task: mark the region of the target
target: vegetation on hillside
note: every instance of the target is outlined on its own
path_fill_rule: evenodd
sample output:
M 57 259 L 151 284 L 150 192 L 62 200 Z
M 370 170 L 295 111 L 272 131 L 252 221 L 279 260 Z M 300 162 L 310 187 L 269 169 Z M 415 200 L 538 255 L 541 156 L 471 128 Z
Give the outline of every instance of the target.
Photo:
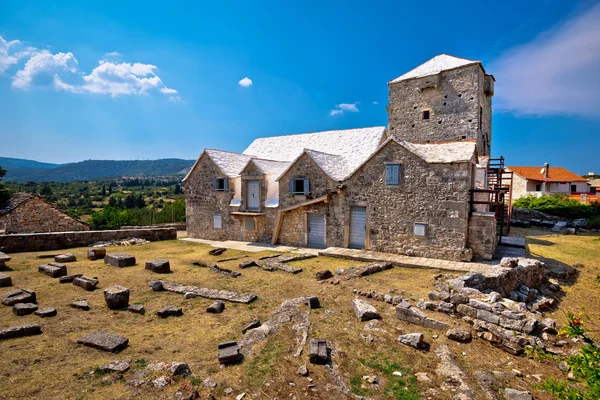
M 575 199 L 570 199 L 567 195 L 561 194 L 543 195 L 538 197 L 531 195 L 514 200 L 513 206 L 517 208 L 522 208 L 536 210 L 552 215 L 568 218 L 600 218 L 600 202 L 595 202 L 588 204 L 583 204 Z
M 10 197 L 10 191 L 0 182 L 0 206 L 4 205 L 9 199 Z M 0 165 L 0 180 L 1 182 L 2 178 L 6 175 L 6 170 L 4 170 Z

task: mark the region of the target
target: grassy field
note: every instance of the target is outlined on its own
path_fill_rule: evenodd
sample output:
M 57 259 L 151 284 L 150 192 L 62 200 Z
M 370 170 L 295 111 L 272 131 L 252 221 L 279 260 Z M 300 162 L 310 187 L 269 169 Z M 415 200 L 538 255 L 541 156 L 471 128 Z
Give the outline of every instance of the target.
M 137 257 L 137 266 L 123 269 L 107 266 L 101 261 L 87 261 L 85 248 L 71 249 L 79 261 L 67 265 L 70 272 L 99 277 L 99 289 L 91 293 L 71 284 L 63 284 L 37 272 L 37 266 L 45 261 L 36 257 L 52 252 L 14 254 L 9 266 L 15 288 L 28 288 L 36 291 L 40 307 L 54 307 L 59 311 L 55 318 L 42 319 L 33 315 L 17 318 L 9 307 L 0 307 L 0 328 L 32 322 L 42 324 L 43 335 L 0 342 L 0 399 L 62 398 L 85 399 L 171 398 L 180 387 L 195 387 L 205 399 L 210 391 L 218 398 L 224 397 L 225 388 L 232 387 L 235 395 L 245 392 L 248 399 L 318 398 L 343 399 L 348 397 L 336 389 L 338 385 L 326 368 L 308 363 L 308 345 L 300 357 L 295 357 L 295 332 L 289 324 L 254 348 L 242 364 L 221 369 L 217 360 L 217 343 L 242 339 L 241 329 L 256 316 L 265 322 L 285 299 L 317 294 L 323 307 L 311 311 L 309 336 L 327 339 L 334 349 L 332 360 L 336 371 L 355 394 L 381 399 L 419 399 L 432 388 L 438 391 L 434 398 L 449 399 L 456 393 L 440 390 L 441 381 L 434 373 L 438 360 L 434 353 L 414 350 L 398 343 L 396 338 L 401 333 L 422 332 L 433 349 L 440 343 L 448 343 L 467 372 L 520 370 L 525 376 L 511 380 L 510 387 L 523 389 L 535 387 L 540 378 L 562 374 L 555 363 L 547 360 L 540 363 L 525 357 L 514 357 L 480 340 L 465 344 L 448 341 L 442 333 L 405 323 L 395 318 L 393 306 L 372 300 L 384 318 L 375 330 L 365 331 L 365 323 L 358 322 L 352 310 L 353 289 L 372 290 L 385 293 L 392 289 L 405 291 L 403 296 L 417 300 L 426 296 L 438 271 L 396 268 L 361 279 L 342 280 L 338 286 L 316 282 L 314 272 L 324 269 L 346 268 L 358 263 L 321 257 L 292 263 L 305 270 L 297 275 L 253 269 L 239 270 L 236 261 L 219 263 L 223 267 L 241 271 L 242 277 L 231 278 L 191 265 L 195 261 L 214 262 L 218 259 L 245 255 L 242 251 L 229 250 L 219 257 L 208 256 L 209 246 L 181 241 L 168 241 L 127 248 L 108 248 L 109 252 L 125 252 Z M 600 243 L 592 237 L 551 235 L 543 231 L 514 231 L 528 238 L 533 254 L 567 263 L 581 262 L 586 266 L 576 281 L 565 288 L 566 295 L 561 304 L 561 309 L 577 311 L 581 306 L 597 322 L 599 285 L 593 279 L 600 274 L 597 251 Z M 131 359 L 133 371 L 155 361 L 188 363 L 194 376 L 175 380 L 172 385 L 159 389 L 150 385 L 134 388 L 121 379 L 108 383 L 104 374 L 88 372 L 114 359 Z M 152 292 L 147 284 L 150 279 L 161 279 L 203 287 L 255 293 L 259 299 L 248 305 L 226 303 L 225 311 L 218 315 L 205 313 L 205 308 L 213 301 L 200 298 L 184 299 L 182 295 L 166 292 Z M 76 340 L 98 328 L 129 337 L 129 347 L 115 355 L 78 345 Z M 143 303 L 146 309 L 146 315 L 108 310 L 103 299 L 103 289 L 118 284 L 131 288 L 131 303 Z M 167 257 L 171 262 L 173 274 L 159 275 L 143 269 L 144 261 Z M 166 305 L 182 306 L 185 315 L 178 318 L 159 319 L 154 312 Z M 72 309 L 68 305 L 75 300 L 87 300 L 92 308 L 88 312 Z M 455 325 L 468 326 L 462 320 L 439 313 L 431 313 L 434 317 Z M 311 382 L 295 373 L 301 364 L 307 364 L 314 388 L 309 388 Z M 427 371 L 432 381 L 428 383 L 417 382 L 414 373 Z M 378 375 L 381 385 L 373 386 L 362 379 L 363 375 Z M 205 388 L 200 384 L 208 376 L 219 383 L 216 389 Z M 563 321 L 560 309 L 550 315 Z M 538 391 L 536 399 L 551 398 Z M 1 295 L 14 288 L 1 288 Z M 269 253 L 251 253 L 252 258 Z

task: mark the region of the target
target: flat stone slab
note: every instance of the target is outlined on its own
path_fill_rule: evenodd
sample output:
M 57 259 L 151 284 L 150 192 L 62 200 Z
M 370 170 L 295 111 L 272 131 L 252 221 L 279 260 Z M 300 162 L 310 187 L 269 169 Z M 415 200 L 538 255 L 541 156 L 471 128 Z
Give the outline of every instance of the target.
M 131 313 L 143 314 L 145 311 L 144 305 L 140 304 L 133 304 L 128 307 L 128 311 L 133 312 Z
M 251 322 L 248 325 L 242 329 L 242 334 L 244 334 L 248 331 L 259 327 L 261 326 L 261 323 L 259 319 L 257 318 L 256 318 Z
M 88 311 L 90 308 L 88 302 L 84 300 L 85 301 L 80 301 L 72 302 L 70 305 L 72 308 L 79 309 L 86 311 Z
M 361 299 L 354 299 L 352 303 L 355 314 L 359 320 L 359 321 L 363 322 L 375 319 L 381 319 L 381 317 L 377 310 L 373 305 L 366 301 Z
M 145 267 L 146 270 L 150 270 L 155 273 L 170 273 L 171 271 L 170 267 L 170 263 L 168 260 L 164 259 L 156 259 L 158 260 L 150 261 L 146 262 Z
M 526 247 L 526 243 L 525 238 L 513 237 L 502 236 L 501 240 L 501 244 L 505 246 L 509 246 L 513 247 L 524 248 Z
M 70 275 L 66 275 L 59 278 L 59 283 L 71 283 L 73 282 L 75 278 L 81 277 L 84 275 L 82 274 L 72 274 Z
M 57 312 L 55 308 L 47 307 L 39 309 L 38 310 L 34 312 L 34 314 L 42 318 L 53 317 L 57 315 Z
M 317 257 L 317 255 L 309 254 L 301 254 L 297 255 L 294 255 L 290 256 L 282 257 L 279 258 L 279 262 L 283 263 L 287 263 L 291 262 L 298 261 L 315 258 Z
M 2 304 L 8 306 L 13 306 L 18 303 L 36 303 L 36 292 L 28 289 L 18 289 L 9 292 L 5 294 L 2 298 Z
M 421 333 L 413 333 L 409 334 L 399 335 L 398 340 L 399 342 L 414 348 L 419 349 L 423 348 L 425 346 L 424 339 L 424 335 Z
M 18 303 L 13 306 L 13 313 L 17 315 L 18 316 L 23 316 L 31 314 L 37 310 L 38 310 L 38 306 L 36 304 L 32 303 Z
M 106 373 L 115 372 L 121 372 L 121 373 L 125 372 L 129 370 L 131 361 L 130 359 L 125 359 L 127 360 L 115 360 L 111 362 L 100 367 L 101 370 Z
M 226 342 L 218 345 L 218 359 L 219 363 L 224 364 L 233 364 L 243 361 L 243 355 L 241 354 L 239 345 L 235 342 Z
M 224 248 L 217 248 L 210 250 L 208 253 L 209 255 L 216 256 L 220 255 L 226 251 L 228 249 Z
M 163 281 L 162 284 L 163 289 L 172 292 L 182 294 L 193 293 L 200 297 L 217 300 L 230 301 L 230 302 L 247 304 L 257 299 L 257 296 L 253 294 L 247 294 L 215 289 L 201 288 L 194 286 L 188 286 L 172 282 Z
M 76 262 L 76 257 L 74 254 L 68 253 L 69 254 L 64 254 L 58 255 L 54 257 L 55 262 L 60 263 Z
M 209 270 L 213 272 L 219 273 L 223 275 L 230 276 L 236 278 L 242 275 L 240 274 L 242 273 L 223 268 L 222 268 L 216 265 L 214 265 L 209 267 Z
M 0 287 L 8 287 L 12 286 L 12 280 L 10 276 L 6 274 L 0 272 Z
M 87 250 L 87 257 L 89 260 L 93 260 L 102 259 L 106 256 L 106 249 L 104 248 L 91 248 Z
M 53 263 L 43 264 L 38 267 L 38 272 L 45 274 L 53 278 L 63 277 L 63 276 L 67 275 L 67 266 L 64 264 L 55 262 Z
M 97 331 L 86 336 L 78 340 L 78 343 L 90 347 L 100 350 L 105 351 L 112 352 L 116 352 L 122 350 L 127 347 L 128 343 L 128 339 L 122 336 L 111 333 L 104 331 Z
M 136 260 L 134 256 L 132 256 L 122 253 L 115 253 L 113 254 L 107 254 L 104 258 L 104 262 L 109 265 L 121 268 L 126 267 L 133 266 L 136 264 Z
M 81 277 L 76 277 L 73 281 L 73 285 L 81 287 L 87 291 L 91 291 L 95 290 L 97 285 L 98 285 L 99 281 L 97 278 L 88 277 L 84 276 L 79 276 Z
M 314 338 L 310 340 L 310 353 L 309 358 L 311 363 L 316 364 L 322 365 L 326 364 L 328 360 L 328 356 L 327 345 L 326 340 Z
M 0 263 L 5 263 L 10 261 L 11 259 L 11 257 L 6 254 L 2 252 L 0 252 Z
M 161 310 L 157 311 L 157 315 L 162 318 L 166 318 L 172 316 L 182 316 L 183 314 L 182 307 L 166 306 L 161 309 Z
M 397 305 L 396 310 L 396 315 L 398 319 L 406 321 L 415 324 L 423 326 L 427 328 L 445 330 L 449 329 L 449 325 L 447 323 L 430 318 L 422 311 L 417 308 L 412 306 L 409 302 L 404 301 Z
M 316 279 L 320 281 L 328 279 L 333 277 L 333 273 L 329 270 L 323 270 L 322 271 L 318 271 L 315 275 Z
M 119 309 L 127 307 L 129 306 L 130 291 L 129 289 L 119 285 L 115 285 L 104 290 L 104 295 L 105 301 L 107 305 L 110 309 Z
M 41 334 L 42 333 L 41 326 L 37 324 L 28 324 L 24 325 L 12 327 L 0 330 L 0 340 L 10 339 Z
M 262 268 L 266 270 L 272 271 L 277 270 L 293 274 L 295 274 L 299 273 L 303 271 L 302 268 L 293 267 L 289 265 L 280 262 L 276 260 L 275 261 L 271 260 L 272 261 L 267 261 L 262 264 L 261 265 Z
M 245 269 L 251 267 L 256 267 L 260 265 L 253 260 L 248 260 L 239 264 L 238 267 L 241 269 Z

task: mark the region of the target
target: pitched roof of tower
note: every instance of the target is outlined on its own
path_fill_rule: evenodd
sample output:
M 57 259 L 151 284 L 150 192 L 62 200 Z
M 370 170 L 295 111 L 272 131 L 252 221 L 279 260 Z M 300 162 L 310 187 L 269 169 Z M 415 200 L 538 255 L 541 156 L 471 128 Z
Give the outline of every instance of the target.
M 470 60 L 445 54 L 441 54 L 434 57 L 410 71 L 391 81 L 388 83 L 396 83 L 405 80 L 438 74 L 443 71 L 474 64 L 481 64 L 480 61 Z

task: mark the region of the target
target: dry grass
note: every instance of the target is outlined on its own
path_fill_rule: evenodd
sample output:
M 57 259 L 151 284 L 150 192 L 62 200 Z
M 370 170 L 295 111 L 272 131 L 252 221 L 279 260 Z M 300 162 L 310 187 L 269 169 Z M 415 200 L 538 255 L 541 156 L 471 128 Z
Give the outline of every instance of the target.
M 208 256 L 209 246 L 181 241 L 169 241 L 128 248 L 109 248 L 109 252 L 125 252 L 137 257 L 138 266 L 121 269 L 108 266 L 101 261 L 87 261 L 84 248 L 68 250 L 76 254 L 78 261 L 68 265 L 69 273 L 82 273 L 100 278 L 99 290 L 88 292 L 71 284 L 63 284 L 37 272 L 39 253 L 14 254 L 9 266 L 15 287 L 29 288 L 37 291 L 39 306 L 53 306 L 59 311 L 55 318 L 41 319 L 33 315 L 16 317 L 9 307 L 0 307 L 1 327 L 30 323 L 40 323 L 44 332 L 41 336 L 0 341 L 0 398 L 20 399 L 41 398 L 97 399 L 112 398 L 170 398 L 181 385 L 194 385 L 205 399 L 208 390 L 199 383 L 209 376 L 219 382 L 214 394 L 219 398 L 226 387 L 232 387 L 236 393 L 246 392 L 250 398 L 288 398 L 289 394 L 314 398 L 348 398 L 334 389 L 334 382 L 326 368 L 308 364 L 307 346 L 301 357 L 294 357 L 294 332 L 289 325 L 253 349 L 253 354 L 238 365 L 220 370 L 216 355 L 217 344 L 227 340 L 241 340 L 241 328 L 257 316 L 264 322 L 285 299 L 308 295 L 318 295 L 323 308 L 311 311 L 310 337 L 327 338 L 335 349 L 333 359 L 336 369 L 355 391 L 377 398 L 413 399 L 417 389 L 412 373 L 423 371 L 433 372 L 437 363 L 435 353 L 412 350 L 396 342 L 398 334 L 422 331 L 433 347 L 446 340 L 442 332 L 432 331 L 396 320 L 393 306 L 373 301 L 384 318 L 378 326 L 386 332 L 364 331 L 365 324 L 357 321 L 352 310 L 353 289 L 374 289 L 385 294 L 391 288 L 404 291 L 406 297 L 425 298 L 438 271 L 396 268 L 362 279 L 344 280 L 338 285 L 320 284 L 313 277 L 317 270 L 349 267 L 356 262 L 321 257 L 293 263 L 305 269 L 301 274 L 291 275 L 281 272 L 268 272 L 255 268 L 243 270 L 241 277 L 234 279 L 191 265 L 193 261 L 213 262 L 218 259 L 245 255 L 240 251 L 230 250 L 218 257 Z M 101 376 L 87 374 L 96 367 L 115 359 L 187 362 L 195 376 L 179 380 L 163 390 L 146 386 L 136 389 L 121 381 L 103 384 Z M 468 371 L 521 369 L 524 373 L 548 375 L 559 373 L 555 364 L 546 363 L 541 365 L 523 357 L 514 357 L 479 340 L 469 344 L 448 343 Z M 186 300 L 181 295 L 165 292 L 152 292 L 146 282 L 156 278 L 205 287 L 255 293 L 260 298 L 249 305 L 226 303 L 225 313 L 218 315 L 206 314 L 205 309 L 212 300 L 198 298 Z M 130 341 L 130 346 L 117 356 L 78 345 L 77 339 L 99 328 L 126 336 Z M 131 303 L 144 303 L 146 315 L 109 310 L 104 303 L 102 290 L 117 283 L 131 289 Z M 173 274 L 157 275 L 143 269 L 144 262 L 157 258 L 170 258 Z M 166 305 L 182 306 L 185 316 L 163 320 L 155 316 L 155 312 Z M 379 391 L 363 388 L 362 376 L 370 374 L 381 376 L 384 383 Z M 316 391 L 307 388 L 309 382 L 296 374 L 298 365 L 308 365 Z M 91 307 L 89 312 L 72 309 L 68 305 L 73 301 L 87 299 Z M 530 376 L 510 383 L 512 387 L 530 387 L 538 381 Z M 397 367 L 407 376 L 402 378 L 390 378 L 385 369 Z M 465 323 L 442 314 L 433 313 L 435 317 L 454 324 Z M 568 306 L 572 295 L 576 296 L 578 281 L 562 303 Z M 236 270 L 239 261 L 230 261 L 219 265 Z M 439 389 L 439 381 L 432 372 L 430 387 Z M 439 398 L 451 398 L 453 393 L 440 391 Z M 367 344 L 360 334 L 373 336 L 373 342 Z M 257 258 L 267 252 L 250 254 Z M 0 295 L 12 289 L 2 288 Z M 554 257 L 562 259 L 559 251 Z

